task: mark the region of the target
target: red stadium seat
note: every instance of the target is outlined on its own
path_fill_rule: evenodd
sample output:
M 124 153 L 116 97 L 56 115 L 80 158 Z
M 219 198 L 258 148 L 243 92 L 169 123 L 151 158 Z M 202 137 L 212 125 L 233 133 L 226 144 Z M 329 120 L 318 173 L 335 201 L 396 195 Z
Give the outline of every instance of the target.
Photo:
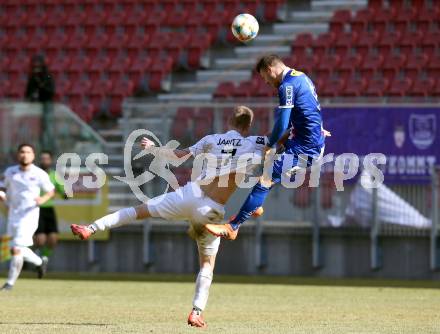
M 87 52 L 88 56 L 92 57 L 97 55 L 99 51 L 107 47 L 108 35 L 97 31 L 93 34 L 88 36 L 90 36 L 88 40 L 85 44 L 84 46 Z
M 328 77 L 334 70 L 334 69 L 338 68 L 341 61 L 341 59 L 338 55 L 334 55 L 328 54 L 320 58 L 317 64 L 314 69 L 318 73 L 318 77 Z
M 114 33 L 109 36 L 107 41 L 105 47 L 107 54 L 108 55 L 112 57 L 116 54 L 117 54 L 119 50 L 128 44 L 128 35 L 122 32 L 116 31 Z
M 427 79 L 415 80 L 414 83 L 407 93 L 407 95 L 411 96 L 415 96 L 424 97 L 429 96 L 433 90 L 435 84 L 435 80 L 431 78 L 425 78 Z
M 400 32 L 396 31 L 392 32 L 387 32 L 382 35 L 378 43 L 379 52 L 385 57 L 389 54 L 390 54 L 394 46 L 395 45 L 399 45 L 400 39 L 401 41 L 401 36 Z
M 217 98 L 224 98 L 231 97 L 235 88 L 235 84 L 232 82 L 223 82 L 219 84 L 215 92 L 214 93 L 214 97 Z
M 147 72 L 152 62 L 151 58 L 150 58 L 146 56 L 137 56 L 139 57 L 133 59 L 129 68 L 128 71 L 130 78 L 135 84 L 135 85 L 139 84 L 140 79 L 144 76 L 145 72 Z
M 385 78 L 375 78 L 370 80 L 368 84 L 366 89 L 362 95 L 369 96 L 381 97 L 385 95 L 387 91 L 389 85 L 389 81 Z
M 127 43 L 123 46 L 127 51 L 128 55 L 133 58 L 133 57 L 138 56 L 140 50 L 145 49 L 148 45 L 149 37 L 150 36 L 141 32 L 136 32 L 131 35 Z
M 188 46 L 190 36 L 186 33 L 173 32 L 168 35 L 170 36 L 169 37 L 168 42 L 165 48 L 166 48 L 168 56 L 169 56 L 173 59 L 173 63 L 174 65 L 179 64 L 179 61 L 182 54 L 182 50 L 186 47 Z
M 7 69 L 8 76 L 11 73 L 23 73 L 23 71 L 27 71 L 29 69 L 30 59 L 30 58 L 22 54 L 19 54 L 14 57 L 10 58 L 10 62 L 9 66 Z
M 425 68 L 428 62 L 429 58 L 426 54 L 412 54 L 408 56 L 407 62 L 405 68 L 405 75 L 413 80 L 416 80 L 419 75 L 421 71 L 421 70 Z
M 97 78 L 99 78 L 102 73 L 107 70 L 110 64 L 110 60 L 108 57 L 104 56 L 100 55 L 102 56 L 93 57 L 90 64 L 87 69 L 87 71 L 92 80 L 94 80 Z
M 48 40 L 48 36 L 44 33 L 37 30 L 32 34 L 29 37 L 28 43 L 25 45 L 25 49 L 30 53 L 28 54 L 33 54 L 38 53 L 42 51 L 42 49 L 46 44 Z
M 435 96 L 440 96 L 440 79 L 437 78 L 436 83 L 433 87 L 430 93 L 430 95 Z
M 368 8 L 364 9 L 362 9 L 357 11 L 355 16 L 351 19 L 351 31 L 355 32 L 360 33 L 367 31 L 367 29 L 368 25 L 371 20 L 374 13 Z
M 191 68 L 198 68 L 200 65 L 200 60 L 204 52 L 209 48 L 211 41 L 210 35 L 205 34 L 199 35 L 192 35 L 187 49 L 188 59 L 188 66 Z
M 404 66 L 406 62 L 406 56 L 402 55 L 388 55 L 384 60 L 384 61 L 381 67 L 382 67 L 383 76 L 386 78 L 391 82 L 395 76 Z
M 47 14 L 46 12 L 41 10 L 30 12 L 27 9 L 28 15 L 24 25 L 27 29 L 31 30 L 36 29 L 42 26 L 43 24 L 47 19 Z
M 277 21 L 278 17 L 278 12 L 279 8 L 283 2 L 283 0 L 265 0 L 264 3 L 264 19 L 269 22 Z
M 61 77 L 57 77 L 56 79 L 55 77 L 56 89 L 56 93 L 55 98 L 59 100 L 70 92 L 70 88 L 72 84 L 71 81 L 66 78 L 58 79 Z
M 150 78 L 149 85 L 150 89 L 154 91 L 158 91 L 162 90 L 162 81 L 165 77 L 167 75 L 171 72 L 173 64 L 173 60 L 170 56 L 166 58 L 162 58 L 162 62 L 153 62 L 153 63 L 149 70 L 150 73 L 149 78 Z
M 171 33 L 163 32 L 155 32 L 150 38 L 149 43 L 147 47 L 149 56 L 153 58 L 159 58 L 161 53 L 164 48 L 166 48 L 169 42 Z
M 57 52 L 63 48 L 66 43 L 68 39 L 68 35 L 62 31 L 58 31 L 54 33 L 49 35 L 49 38 L 47 42 L 44 46 L 46 54 L 49 56 L 56 54 Z
M 394 20 L 394 24 L 395 30 L 399 31 L 402 34 L 407 31 L 411 24 L 417 16 L 417 12 L 415 8 L 411 7 L 402 7 L 397 10 L 396 16 Z
M 361 66 L 360 71 L 362 75 L 368 78 L 372 77 L 375 72 L 380 68 L 383 62 L 383 56 L 381 55 L 376 55 L 368 54 L 364 59 L 364 60 Z
M 313 54 L 319 57 L 322 57 L 330 48 L 333 44 L 335 39 L 335 34 L 331 32 L 327 33 L 323 33 L 318 35 L 313 42 L 312 46 L 313 50 Z
M 71 26 L 75 28 L 83 24 L 86 18 L 86 13 L 79 8 L 77 6 L 75 9 L 71 10 L 68 11 L 68 15 L 66 15 L 66 18 L 63 24 L 63 26 Z
M 379 35 L 376 31 L 371 32 L 365 31 L 364 32 L 360 32 L 358 38 L 356 45 L 355 45 L 357 53 L 362 55 L 364 57 L 369 53 L 370 49 L 374 46 L 376 46 L 379 40 Z
M 294 54 L 299 53 L 303 53 L 313 46 L 313 35 L 309 33 L 302 33 L 298 35 L 297 35 L 295 39 L 292 43 L 292 50 Z
M 440 77 L 440 55 L 434 55 L 430 60 L 427 67 L 428 74 L 430 78 L 434 78 L 436 79 Z
M 182 107 L 177 110 L 175 118 L 171 128 L 171 134 L 172 138 L 174 138 L 178 140 L 185 136 L 187 134 L 189 126 L 188 125 L 189 121 L 192 117 L 195 109 L 186 107 Z
M 80 31 L 77 31 L 71 35 L 64 47 L 66 49 L 70 52 L 74 52 L 79 49 L 84 48 L 87 43 L 89 38 L 85 33 Z
M 72 58 L 71 62 L 68 68 L 67 67 L 67 72 L 69 76 L 70 79 L 74 80 L 78 80 L 88 68 L 90 63 L 90 59 L 86 57 L 83 57 L 79 56 L 81 57 L 76 57 Z
M 391 82 L 391 84 L 388 90 L 388 95 L 393 96 L 399 96 L 401 97 L 406 96 L 407 92 L 408 92 L 412 85 L 412 80 L 408 78 L 402 78 L 404 79 L 396 78 Z
M 423 39 L 421 44 L 423 53 L 424 53 L 430 56 L 435 54 L 437 49 L 437 51 L 438 51 L 440 43 L 440 31 L 436 30 L 438 31 L 432 31 L 424 33 Z
M 367 83 L 365 79 L 352 76 L 353 77 L 351 77 L 347 79 L 345 88 L 342 92 L 341 95 L 346 97 L 351 96 L 361 96 L 363 93 L 367 85 Z
M 146 18 L 146 20 L 143 25 L 143 26 L 145 30 L 148 34 L 156 33 L 159 29 L 159 28 L 164 22 L 166 18 L 166 12 L 162 10 L 156 10 L 152 12 Z
M 179 9 L 175 9 L 177 10 L 172 11 L 167 14 L 167 16 L 164 21 L 164 25 L 166 25 L 172 27 L 180 27 L 185 24 L 185 23 L 189 16 L 189 14 L 187 11 Z
M 379 11 L 383 9 L 383 0 L 369 0 L 368 3 L 368 8 L 375 12 Z
M 74 80 L 76 81 L 72 81 L 72 85 L 70 90 L 68 91 L 67 95 L 69 99 L 73 97 L 82 97 L 87 94 L 90 90 L 91 86 L 92 86 L 90 81 L 86 80 Z
M 349 10 L 338 10 L 334 12 L 330 22 L 330 31 L 334 32 L 335 34 L 339 34 L 345 31 L 345 27 L 351 20 L 351 11 Z
M 360 55 L 356 54 L 346 54 L 341 60 L 341 62 L 337 69 L 337 70 L 339 77 L 346 79 L 350 78 L 354 73 L 360 66 L 362 62 L 362 58 Z
M 415 20 L 416 20 L 417 26 L 417 30 L 426 33 L 429 31 L 438 18 L 440 14 L 440 11 L 438 7 L 426 7 L 426 3 L 425 6 L 421 7 Z
M 394 7 L 390 7 L 386 9 L 384 8 L 380 9 L 382 10 L 375 11 L 375 12 L 371 19 L 372 23 L 373 29 L 381 34 L 385 32 L 389 26 L 390 22 L 394 22 L 393 21 L 396 16 L 396 11 Z
M 407 31 L 403 36 L 402 38 L 398 44 L 400 49 L 400 53 L 402 53 L 408 56 L 414 53 L 416 48 L 416 46 L 420 45 L 420 43 L 423 37 L 423 34 L 419 31 L 413 31 L 411 32 Z
M 355 45 L 356 45 L 358 38 L 358 34 L 355 32 L 344 32 L 337 35 L 334 42 L 333 43 L 335 51 L 338 55 L 342 57 L 349 52 L 351 48 Z
M 109 73 L 110 79 L 119 78 L 122 74 L 127 73 L 130 67 L 131 63 L 131 58 L 127 56 L 124 52 L 120 52 L 116 54 L 111 58 L 111 63 L 106 70 Z
M 319 96 L 328 97 L 333 97 L 341 95 L 341 94 L 345 87 L 346 83 L 344 79 L 342 78 L 332 78 L 328 80 L 327 80 L 321 84 L 320 82 L 318 85 L 318 90 Z
M 67 71 L 71 62 L 71 60 L 69 56 L 62 53 L 58 53 L 58 54 L 53 57 L 53 58 L 49 57 L 48 59 L 49 67 L 50 71 L 56 75 L 58 75 L 62 73 L 63 72 Z

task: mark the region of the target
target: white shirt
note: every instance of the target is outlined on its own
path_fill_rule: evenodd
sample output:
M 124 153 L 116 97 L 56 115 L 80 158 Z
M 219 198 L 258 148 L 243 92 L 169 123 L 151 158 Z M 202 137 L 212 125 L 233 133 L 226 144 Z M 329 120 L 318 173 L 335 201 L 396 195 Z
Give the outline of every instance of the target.
M 259 136 L 254 136 L 244 137 L 238 132 L 233 129 L 225 133 L 208 135 L 203 138 L 194 145 L 188 148 L 194 157 L 200 154 L 204 153 L 211 156 L 214 159 L 209 159 L 207 163 L 205 162 L 202 169 L 201 178 L 209 178 L 229 174 L 234 172 L 247 173 L 257 164 L 262 163 L 262 151 L 268 141 L 267 137 Z M 244 159 L 249 157 L 249 160 L 253 154 L 253 164 L 249 163 L 244 166 Z M 242 158 L 239 164 L 240 156 Z
M 29 169 L 25 171 L 21 169 L 19 165 L 12 166 L 6 169 L 4 176 L 3 186 L 6 188 L 7 199 L 7 203 L 9 210 L 9 219 L 18 218 L 22 217 L 28 211 L 38 207 L 36 203 L 35 199 L 40 196 L 41 191 L 48 192 L 54 190 L 54 186 L 51 182 L 47 173 L 40 168 L 32 164 Z

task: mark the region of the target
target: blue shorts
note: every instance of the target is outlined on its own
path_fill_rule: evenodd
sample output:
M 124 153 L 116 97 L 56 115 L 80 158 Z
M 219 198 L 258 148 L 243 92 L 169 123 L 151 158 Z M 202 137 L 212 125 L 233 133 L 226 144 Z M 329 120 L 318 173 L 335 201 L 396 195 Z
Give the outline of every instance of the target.
M 279 183 L 281 180 L 281 175 L 289 171 L 298 169 L 294 167 L 302 168 L 306 168 L 311 166 L 314 160 L 316 160 L 322 156 L 324 149 L 325 145 L 320 145 L 315 147 L 309 148 L 304 147 L 296 143 L 293 139 L 288 139 L 285 145 L 286 148 L 284 152 L 278 156 L 278 157 L 274 162 L 272 174 L 272 181 L 275 183 Z

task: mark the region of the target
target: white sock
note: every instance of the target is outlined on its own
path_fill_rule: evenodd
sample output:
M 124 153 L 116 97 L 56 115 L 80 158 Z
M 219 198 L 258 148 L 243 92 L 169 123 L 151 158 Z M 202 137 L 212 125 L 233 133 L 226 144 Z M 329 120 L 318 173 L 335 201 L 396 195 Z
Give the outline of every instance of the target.
M 23 257 L 22 253 L 17 255 L 13 255 L 11 259 L 9 271 L 8 275 L 7 284 L 12 285 L 14 285 L 22 269 L 23 263 Z
M 21 253 L 23 255 L 24 261 L 29 262 L 35 265 L 36 266 L 40 266 L 42 263 L 42 259 L 31 250 L 30 248 L 26 247 L 20 247 Z
M 193 306 L 201 310 L 205 309 L 208 300 L 209 294 L 209 290 L 212 282 L 213 274 L 211 270 L 206 268 L 202 268 L 197 276 L 195 293 L 193 301 Z
M 103 217 L 95 221 L 93 224 L 88 226 L 95 231 L 98 230 L 104 231 L 107 228 L 111 228 L 127 224 L 135 221 L 137 216 L 135 208 L 129 207 L 130 208 L 125 208 Z

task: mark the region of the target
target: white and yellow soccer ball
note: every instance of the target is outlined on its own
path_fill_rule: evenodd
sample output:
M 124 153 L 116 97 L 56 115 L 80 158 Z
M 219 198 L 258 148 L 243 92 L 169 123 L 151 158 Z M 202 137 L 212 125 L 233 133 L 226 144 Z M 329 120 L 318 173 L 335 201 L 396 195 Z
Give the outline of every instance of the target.
M 233 34 L 236 38 L 242 42 L 247 42 L 253 39 L 257 36 L 259 30 L 259 26 L 258 22 L 256 18 L 250 14 L 238 14 L 234 19 L 232 23 L 231 28 Z

